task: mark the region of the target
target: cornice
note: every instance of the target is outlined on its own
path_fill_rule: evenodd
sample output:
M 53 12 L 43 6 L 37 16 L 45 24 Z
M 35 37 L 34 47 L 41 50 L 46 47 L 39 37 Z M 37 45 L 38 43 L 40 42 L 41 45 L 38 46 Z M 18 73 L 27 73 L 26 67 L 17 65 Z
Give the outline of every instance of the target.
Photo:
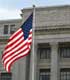
M 9 19 L 7 20 L 0 20 L 0 25 L 2 23 L 6 23 L 17 22 L 21 22 L 23 20 L 21 19 Z
M 51 10 L 57 9 L 61 9 L 65 8 L 63 9 L 68 8 L 70 9 L 70 5 L 59 5 L 57 6 L 45 6 L 35 7 L 36 12 L 37 11 L 41 11 L 48 10 L 46 11 Z M 21 9 L 21 11 L 22 13 L 27 12 L 31 12 L 33 8 L 31 7 L 29 8 L 25 8 Z

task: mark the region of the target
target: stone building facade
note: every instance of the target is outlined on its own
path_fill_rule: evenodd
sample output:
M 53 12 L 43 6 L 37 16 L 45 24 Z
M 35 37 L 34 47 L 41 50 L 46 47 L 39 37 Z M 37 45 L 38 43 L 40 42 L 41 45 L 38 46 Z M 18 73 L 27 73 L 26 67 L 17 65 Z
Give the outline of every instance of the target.
M 34 63 L 34 80 L 70 80 L 70 6 L 56 6 L 54 7 L 39 7 L 35 9 L 35 27 L 34 46 L 34 58 L 35 56 Z M 6 73 L 6 72 L 3 68 L 2 64 L 0 64 L 0 68 L 1 74 L 0 78 L 3 80 L 33 80 L 31 79 L 32 75 L 32 72 L 31 53 L 29 55 L 21 59 L 14 64 L 13 65 L 11 69 L 12 69 L 10 74 Z M 22 22 L 24 22 L 29 15 L 30 15 L 33 10 L 32 8 L 27 8 L 29 9 L 22 9 L 22 15 L 21 13 L 22 19 L 20 20 L 10 20 L 0 21 L 0 52 L 0 56 L 1 54 L 2 56 L 2 51 L 3 51 L 8 39 L 10 35 L 11 34 L 19 28 L 20 25 L 21 27 Z M 1 56 L 0 57 L 0 62 L 1 60 Z

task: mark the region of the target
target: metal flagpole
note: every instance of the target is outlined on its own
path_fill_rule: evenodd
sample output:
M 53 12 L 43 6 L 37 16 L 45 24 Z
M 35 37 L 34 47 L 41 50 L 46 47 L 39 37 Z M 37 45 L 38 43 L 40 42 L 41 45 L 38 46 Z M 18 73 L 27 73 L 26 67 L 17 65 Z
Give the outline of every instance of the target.
M 34 50 L 35 46 L 34 48 L 35 41 L 34 43 L 35 35 L 35 5 L 33 5 L 33 21 L 32 34 L 32 62 L 31 60 L 32 64 L 32 73 L 31 80 L 34 80 L 35 70 L 35 64 L 34 66 L 35 58 L 34 54 L 35 56 L 34 52 L 35 48 Z

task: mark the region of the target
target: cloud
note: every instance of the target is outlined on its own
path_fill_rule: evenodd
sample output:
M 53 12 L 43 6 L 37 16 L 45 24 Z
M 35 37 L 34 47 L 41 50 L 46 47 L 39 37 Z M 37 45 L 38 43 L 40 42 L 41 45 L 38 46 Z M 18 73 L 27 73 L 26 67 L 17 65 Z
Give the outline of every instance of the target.
M 0 9 L 0 20 L 1 20 L 5 19 L 3 20 L 8 19 L 16 19 L 21 18 L 20 14 L 20 10 L 15 10 L 17 9 L 12 10 L 1 8 Z
M 20 9 L 24 7 L 26 7 L 32 5 L 33 1 L 34 0 L 0 0 L 0 8 L 13 9 Z

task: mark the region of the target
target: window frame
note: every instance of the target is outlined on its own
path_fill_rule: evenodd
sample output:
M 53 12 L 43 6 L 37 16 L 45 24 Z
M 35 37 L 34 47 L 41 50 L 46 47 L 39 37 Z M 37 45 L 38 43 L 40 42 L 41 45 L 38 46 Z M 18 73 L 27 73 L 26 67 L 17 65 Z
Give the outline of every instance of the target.
M 1 80 L 12 80 L 12 73 L 3 72 L 2 74 L 1 72 Z
M 44 48 L 38 48 L 39 59 L 50 59 L 51 55 L 51 48 L 49 47 L 50 48 L 46 48 L 42 47 Z
M 50 80 L 50 69 L 40 69 L 39 72 L 39 80 L 43 80 L 44 77 L 44 80 Z M 47 78 L 49 79 L 46 79 Z
M 58 53 L 59 51 L 60 58 L 70 58 L 70 47 L 60 47 Z
M 10 27 L 10 34 L 13 34 L 15 31 L 15 24 L 11 24 Z
M 7 24 L 5 25 L 4 26 L 3 34 L 6 35 L 8 34 L 9 29 L 9 25 Z
M 17 25 L 13 24 L 4 24 L 4 28 L 3 33 L 4 35 L 13 34 L 15 31 L 16 27 L 15 26 Z M 7 31 L 6 29 L 7 26 Z M 5 30 L 6 30 L 6 31 L 5 32 Z
M 60 80 L 70 80 L 70 68 L 62 68 L 64 69 L 60 69 Z

